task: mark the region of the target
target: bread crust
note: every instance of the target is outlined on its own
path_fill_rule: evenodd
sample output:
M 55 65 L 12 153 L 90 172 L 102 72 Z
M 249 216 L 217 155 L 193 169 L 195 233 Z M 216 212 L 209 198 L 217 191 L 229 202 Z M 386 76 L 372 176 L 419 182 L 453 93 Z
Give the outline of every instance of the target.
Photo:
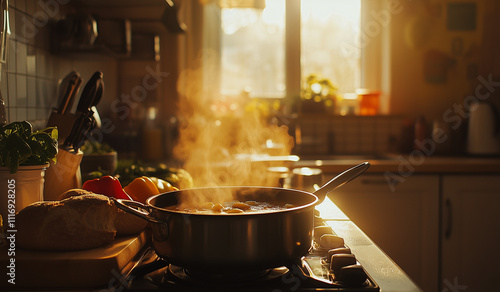
M 132 214 L 126 212 L 116 207 L 117 210 L 117 215 L 114 222 L 117 233 L 117 236 L 124 236 L 137 234 L 144 230 L 149 222 L 139 217 Z M 58 198 L 61 200 L 71 197 L 91 194 L 95 194 L 90 191 L 82 189 L 71 189 L 61 194 Z M 115 206 L 115 203 L 111 199 L 111 203 Z
M 91 194 L 95 194 L 92 192 L 87 190 L 81 189 L 75 188 L 77 189 L 70 189 L 66 191 L 59 195 L 57 199 L 58 201 L 62 200 L 75 196 Z
M 115 221 L 115 227 L 117 232 L 117 236 L 121 236 L 137 234 L 143 231 L 146 227 L 148 223 L 146 220 L 117 208 L 117 215 Z
M 114 224 L 117 214 L 117 209 L 109 198 L 103 195 L 87 194 L 86 195 L 76 196 L 59 201 L 49 201 L 33 203 L 22 210 L 16 215 L 17 237 L 16 241 L 19 246 L 26 249 L 62 251 L 79 250 L 89 249 L 105 245 L 110 243 L 115 239 L 116 231 Z

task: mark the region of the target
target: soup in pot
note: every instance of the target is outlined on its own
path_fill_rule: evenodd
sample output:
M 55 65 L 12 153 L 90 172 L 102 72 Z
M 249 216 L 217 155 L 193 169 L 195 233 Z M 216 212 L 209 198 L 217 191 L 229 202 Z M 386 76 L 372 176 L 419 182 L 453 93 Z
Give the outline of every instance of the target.
M 195 208 L 186 207 L 180 206 L 173 206 L 166 209 L 190 213 L 215 214 L 234 214 L 249 213 L 266 212 L 284 210 L 295 207 L 293 204 L 275 204 L 270 202 L 248 201 L 243 202 L 239 201 L 231 201 L 227 202 L 222 203 L 224 204 L 209 202 L 205 203 L 203 207 Z

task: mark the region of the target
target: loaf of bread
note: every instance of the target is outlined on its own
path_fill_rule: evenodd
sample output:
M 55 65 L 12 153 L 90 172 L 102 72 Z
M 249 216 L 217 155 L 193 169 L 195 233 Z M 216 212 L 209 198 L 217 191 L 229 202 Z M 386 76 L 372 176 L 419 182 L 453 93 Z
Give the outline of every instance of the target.
M 116 207 L 117 211 L 117 215 L 115 219 L 114 225 L 116 229 L 117 236 L 121 236 L 137 234 L 144 230 L 147 225 L 147 221 L 135 215 L 126 212 Z M 62 200 L 71 197 L 92 194 L 94 194 L 90 191 L 79 189 L 70 189 L 61 194 L 57 199 Z M 114 205 L 113 201 L 110 202 Z
M 87 190 L 75 188 L 76 189 L 70 189 L 60 194 L 57 198 L 58 201 L 63 200 L 72 197 L 77 196 L 91 194 L 95 194 L 92 192 Z
M 117 215 L 114 223 L 118 236 L 121 236 L 137 234 L 143 231 L 146 227 L 148 223 L 146 220 L 117 208 Z
M 33 203 L 20 211 L 16 216 L 16 225 L 17 229 L 16 242 L 19 247 L 27 249 L 60 251 L 81 250 L 99 247 L 110 243 L 114 240 L 116 233 L 115 225 L 114 223 L 117 216 L 117 208 L 109 198 L 103 195 L 87 194 L 86 195 L 76 196 L 59 201 L 50 201 Z

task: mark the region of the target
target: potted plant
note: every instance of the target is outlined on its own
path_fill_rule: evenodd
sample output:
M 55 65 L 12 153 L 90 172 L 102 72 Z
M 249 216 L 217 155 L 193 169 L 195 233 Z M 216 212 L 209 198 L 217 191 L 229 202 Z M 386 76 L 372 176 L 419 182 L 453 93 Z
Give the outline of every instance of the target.
M 43 200 L 43 190 L 45 170 L 49 165 L 49 161 L 55 161 L 58 150 L 58 130 L 54 127 L 33 131 L 32 125 L 26 121 L 20 121 L 0 126 L 0 188 L 1 190 L 0 213 L 6 222 L 7 215 L 19 210 L 34 202 Z
M 334 108 L 335 104 L 335 94 L 337 89 L 329 79 L 320 76 L 315 74 L 310 74 L 305 78 L 301 93 L 300 111 L 307 113 L 333 113 Z
M 91 172 L 100 172 L 104 175 L 110 175 L 114 173 L 116 169 L 117 165 L 117 153 L 110 145 L 106 143 L 102 143 L 94 140 L 87 140 L 81 149 L 84 154 L 80 165 L 81 174 L 83 179 L 86 179 L 92 176 Z

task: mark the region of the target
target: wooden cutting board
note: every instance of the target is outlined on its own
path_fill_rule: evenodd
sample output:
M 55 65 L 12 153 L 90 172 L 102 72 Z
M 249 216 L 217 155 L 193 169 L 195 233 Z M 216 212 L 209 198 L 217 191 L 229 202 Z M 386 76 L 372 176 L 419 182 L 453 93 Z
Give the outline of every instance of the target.
M 0 248 L 0 261 L 1 265 L 0 284 L 0 290 L 16 290 L 26 288 L 36 288 L 36 290 L 45 290 L 49 288 L 66 289 L 99 288 L 103 289 L 110 288 L 120 283 L 121 274 L 129 268 L 131 260 L 143 251 L 151 236 L 149 232 L 145 231 L 139 235 L 123 237 L 117 237 L 111 245 L 89 250 L 66 252 L 50 252 L 15 249 L 15 285 L 8 284 L 6 276 L 6 267 L 9 263 L 10 257 L 8 257 L 6 247 Z

